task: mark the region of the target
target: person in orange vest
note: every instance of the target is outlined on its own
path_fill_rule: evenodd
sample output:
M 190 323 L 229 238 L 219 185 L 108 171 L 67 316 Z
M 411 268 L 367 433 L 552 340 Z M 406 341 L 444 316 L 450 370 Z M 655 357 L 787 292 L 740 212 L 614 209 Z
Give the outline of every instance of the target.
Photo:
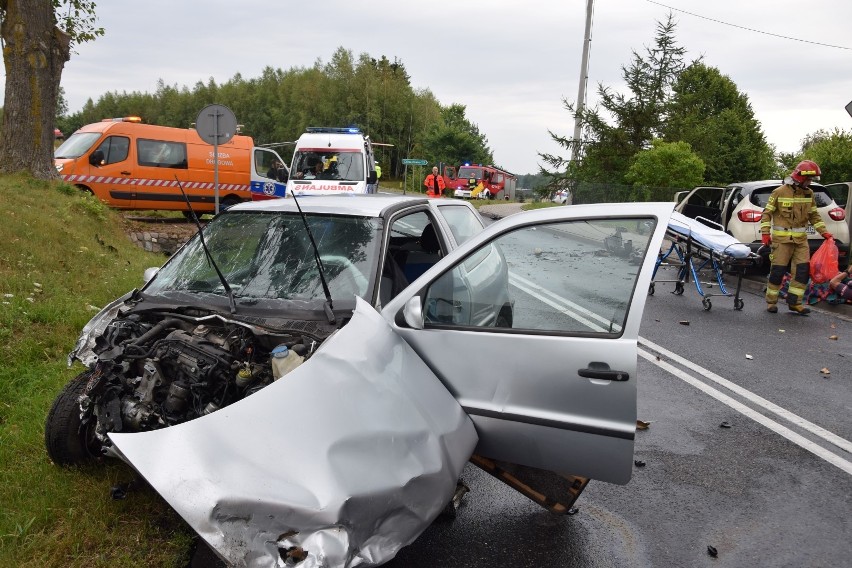
M 445 183 L 443 177 L 438 172 L 438 167 L 436 166 L 432 168 L 432 173 L 425 178 L 424 185 L 427 189 L 427 196 L 431 198 L 442 197 L 445 189 Z

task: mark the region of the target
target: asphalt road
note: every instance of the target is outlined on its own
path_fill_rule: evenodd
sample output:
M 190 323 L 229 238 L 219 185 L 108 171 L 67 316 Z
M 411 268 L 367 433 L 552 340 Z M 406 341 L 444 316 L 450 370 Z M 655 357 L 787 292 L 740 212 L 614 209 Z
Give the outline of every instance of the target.
M 637 432 L 635 459 L 644 463 L 625 487 L 592 481 L 577 503 L 577 515 L 555 517 L 469 464 L 463 478 L 472 487 L 455 521 L 439 520 L 387 566 L 426 567 L 562 566 L 566 567 L 661 566 L 844 566 L 852 553 L 849 513 L 852 498 L 852 454 L 804 427 L 829 430 L 848 444 L 852 434 L 852 323 L 842 316 L 815 311 L 810 317 L 765 313 L 760 295 L 744 291 L 744 310 L 734 311 L 732 298 L 718 298 L 710 312 L 704 311 L 694 286 L 679 297 L 670 293 L 674 285 L 660 286 L 648 301 L 641 332 L 639 372 L 639 418 L 652 423 L 647 430 Z M 702 368 L 748 391 L 737 393 L 702 374 Z M 753 392 L 781 408 L 766 405 L 747 392 Z M 672 364 L 675 374 L 659 366 Z M 718 556 L 710 556 L 708 545 L 714 547 Z M 648 345 L 660 346 L 667 351 L 657 352 Z M 678 362 L 672 353 L 684 358 L 687 365 Z

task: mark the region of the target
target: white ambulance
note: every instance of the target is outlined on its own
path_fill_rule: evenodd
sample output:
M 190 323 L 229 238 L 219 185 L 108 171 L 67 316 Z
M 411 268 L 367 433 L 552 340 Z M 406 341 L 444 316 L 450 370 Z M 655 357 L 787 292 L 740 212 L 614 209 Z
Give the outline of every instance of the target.
M 350 193 L 375 193 L 377 189 L 377 177 L 373 149 L 369 137 L 355 128 L 308 127 L 296 143 L 290 173 L 288 188 L 294 195 L 312 195 Z

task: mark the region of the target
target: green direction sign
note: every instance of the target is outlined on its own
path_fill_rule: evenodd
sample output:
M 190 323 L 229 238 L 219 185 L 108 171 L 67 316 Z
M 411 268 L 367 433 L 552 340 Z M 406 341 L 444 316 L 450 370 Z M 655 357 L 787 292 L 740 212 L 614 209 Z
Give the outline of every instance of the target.
M 428 161 L 423 159 L 415 159 L 405 158 L 407 159 L 402 159 L 402 163 L 405 165 L 417 165 L 421 166 L 429 164 L 428 163 Z

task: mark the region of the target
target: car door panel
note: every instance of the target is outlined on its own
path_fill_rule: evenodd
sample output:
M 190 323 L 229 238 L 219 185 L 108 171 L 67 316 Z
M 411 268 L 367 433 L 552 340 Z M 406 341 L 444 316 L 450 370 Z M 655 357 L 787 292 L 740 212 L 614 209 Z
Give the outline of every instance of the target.
M 383 314 L 434 371 L 474 421 L 480 438 L 476 453 L 495 459 L 623 484 L 630 480 L 636 413 L 636 368 L 638 329 L 655 261 L 674 203 L 592 205 L 550 209 L 514 215 L 492 225 L 423 275 L 384 309 Z M 452 285 L 466 272 L 465 264 L 491 247 L 501 257 L 508 283 L 513 328 L 473 325 L 448 319 L 430 319 L 430 307 L 464 301 Z M 475 305 L 470 311 L 481 315 L 488 304 L 493 314 L 505 308 L 504 299 L 493 291 L 483 296 L 477 292 L 487 284 L 482 279 L 467 292 Z M 424 305 L 425 323 L 422 329 L 405 324 L 404 303 L 418 295 Z M 606 251 L 615 237 L 621 239 L 624 258 Z

